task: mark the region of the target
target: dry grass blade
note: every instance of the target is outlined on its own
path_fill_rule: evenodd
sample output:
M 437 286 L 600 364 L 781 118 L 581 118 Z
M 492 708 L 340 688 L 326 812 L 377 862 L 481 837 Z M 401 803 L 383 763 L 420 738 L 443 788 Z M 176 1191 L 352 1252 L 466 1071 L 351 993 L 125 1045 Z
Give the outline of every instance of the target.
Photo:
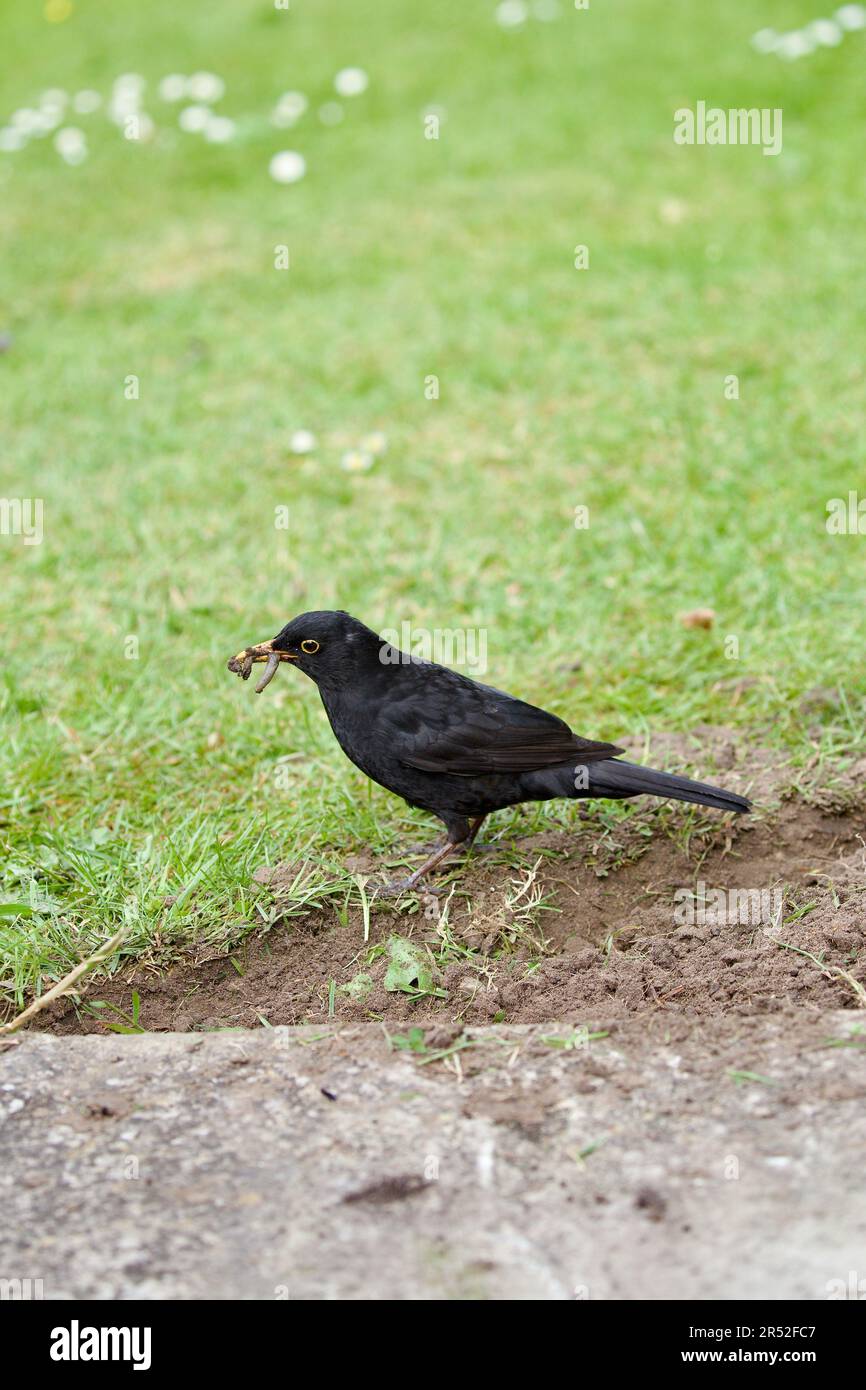
M 816 966 L 827 978 L 840 978 L 852 989 L 861 1007 L 866 1007 L 866 988 L 847 971 L 838 966 L 827 965 L 815 955 L 807 950 L 797 947 L 790 943 L 779 941 L 768 931 L 763 934 L 778 947 L 794 952 L 803 956 Z
M 18 1030 L 54 1001 L 74 991 L 73 987 L 89 970 L 109 957 L 121 943 L 129 928 L 126 923 L 96 951 L 78 964 L 47 992 L 35 1000 L 18 1016 L 0 1027 L 0 1036 L 7 1035 Z

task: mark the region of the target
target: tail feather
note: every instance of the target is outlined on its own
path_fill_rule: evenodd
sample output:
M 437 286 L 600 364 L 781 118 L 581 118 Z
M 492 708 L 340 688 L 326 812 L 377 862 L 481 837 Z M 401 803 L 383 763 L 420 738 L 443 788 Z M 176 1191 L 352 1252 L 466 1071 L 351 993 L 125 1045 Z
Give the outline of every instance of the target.
M 714 786 L 617 759 L 606 759 L 588 765 L 589 786 L 587 795 L 619 798 L 646 794 L 698 804 L 738 813 L 748 812 L 751 808 L 750 802 L 742 797 Z

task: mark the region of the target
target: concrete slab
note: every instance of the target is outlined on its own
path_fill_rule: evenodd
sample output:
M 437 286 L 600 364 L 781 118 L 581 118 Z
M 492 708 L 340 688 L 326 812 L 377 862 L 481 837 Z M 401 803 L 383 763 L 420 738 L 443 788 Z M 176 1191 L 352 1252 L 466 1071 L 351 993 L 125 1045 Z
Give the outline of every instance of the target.
M 635 1021 L 593 1042 L 574 1032 L 533 1027 L 469 1029 L 466 1046 L 440 1060 L 392 1049 L 377 1024 L 229 1033 L 60 1038 L 32 1033 L 0 1049 L 0 1279 L 42 1279 L 45 1298 L 164 1299 L 444 1299 L 827 1298 L 856 1271 L 866 1275 L 866 1211 L 862 1167 L 866 1127 L 866 1059 L 850 1011 L 800 1021 L 794 1041 L 787 1015 L 741 1019 Z

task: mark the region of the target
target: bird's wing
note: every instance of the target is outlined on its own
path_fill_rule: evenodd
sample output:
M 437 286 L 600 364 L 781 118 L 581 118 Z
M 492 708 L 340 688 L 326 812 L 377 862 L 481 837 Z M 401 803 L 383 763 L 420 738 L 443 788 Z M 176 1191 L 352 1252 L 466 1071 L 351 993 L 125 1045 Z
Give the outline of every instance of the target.
M 570 761 L 580 764 L 612 757 L 625 751 L 611 744 L 583 739 L 571 731 L 567 724 L 558 717 L 497 690 L 471 681 L 446 693 L 453 698 L 435 701 L 435 714 L 428 703 L 431 716 L 411 740 L 411 747 L 401 749 L 401 762 L 424 771 L 470 776 L 488 773 L 514 773 L 537 770 Z

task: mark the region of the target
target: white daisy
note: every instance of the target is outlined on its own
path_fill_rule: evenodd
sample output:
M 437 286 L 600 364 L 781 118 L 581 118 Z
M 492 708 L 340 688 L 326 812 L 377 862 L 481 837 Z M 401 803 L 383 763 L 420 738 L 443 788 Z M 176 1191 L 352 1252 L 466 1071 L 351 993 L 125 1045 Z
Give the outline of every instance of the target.
M 787 60 L 792 61 L 813 52 L 814 44 L 804 31 L 793 31 L 780 38 L 776 51 L 779 55 Z
M 375 431 L 365 436 L 361 439 L 359 447 L 362 454 L 368 454 L 375 457 L 383 454 L 387 448 L 387 437 L 382 431 Z
M 496 22 L 503 28 L 515 28 L 525 23 L 528 17 L 528 9 L 523 0 L 503 0 L 498 6 L 495 13 Z
M 173 103 L 182 100 L 187 94 L 187 78 L 180 74 L 169 74 L 161 79 L 158 88 L 159 97 L 164 101 Z
M 178 118 L 178 122 L 181 129 L 189 133 L 203 133 L 212 117 L 210 109 L 203 105 L 192 105 L 182 109 Z
M 290 184 L 298 181 L 303 178 L 306 172 L 306 161 L 302 155 L 294 151 L 281 151 L 273 156 L 269 165 L 269 171 L 272 178 L 279 183 Z
M 232 140 L 236 132 L 236 126 L 234 121 L 228 117 L 212 114 L 204 130 L 205 139 L 211 143 L 227 143 Z
M 821 18 L 808 25 L 805 31 L 808 37 L 817 44 L 830 47 L 837 46 L 842 42 L 844 35 L 840 26 L 831 20 Z
M 133 95 L 139 98 L 143 95 L 146 85 L 146 79 L 138 73 L 126 73 L 118 76 L 113 85 L 113 93 L 118 94 L 126 94 Z
M 214 103 L 220 100 L 225 92 L 225 83 L 222 78 L 215 74 L 204 71 L 195 73 L 188 79 L 187 89 L 188 95 L 198 102 Z
M 8 127 L 0 129 L 0 152 L 16 152 L 24 147 L 26 140 L 26 135 L 22 130 L 16 127 Z
M 369 80 L 367 73 L 359 67 L 349 67 L 339 71 L 334 78 L 334 88 L 341 97 L 350 97 L 362 94 L 368 88 Z
M 290 91 L 285 93 L 279 98 L 271 116 L 272 123 L 279 128 L 287 128 L 295 124 L 308 109 L 308 100 L 303 93 L 296 91 Z
M 373 464 L 374 460 L 372 455 L 357 449 L 345 452 L 341 459 L 341 467 L 348 472 L 364 472 L 369 471 Z
M 845 29 L 851 31 L 860 30 L 866 27 L 866 8 L 859 4 L 846 4 L 836 11 L 835 20 Z
M 85 134 L 77 127 L 64 127 L 56 133 L 53 144 L 56 150 L 69 165 L 79 165 L 87 157 L 87 148 Z
M 10 120 L 11 125 L 22 132 L 26 136 L 37 132 L 41 126 L 40 114 L 35 108 L 20 108 L 12 113 Z
M 780 41 L 780 35 L 773 29 L 767 27 L 756 32 L 752 37 L 750 41 L 751 45 L 757 52 L 764 53 L 771 53 L 777 49 Z
M 42 107 L 37 113 L 38 120 L 34 123 L 31 133 L 37 137 L 44 137 L 61 124 L 63 114 L 60 108 Z

